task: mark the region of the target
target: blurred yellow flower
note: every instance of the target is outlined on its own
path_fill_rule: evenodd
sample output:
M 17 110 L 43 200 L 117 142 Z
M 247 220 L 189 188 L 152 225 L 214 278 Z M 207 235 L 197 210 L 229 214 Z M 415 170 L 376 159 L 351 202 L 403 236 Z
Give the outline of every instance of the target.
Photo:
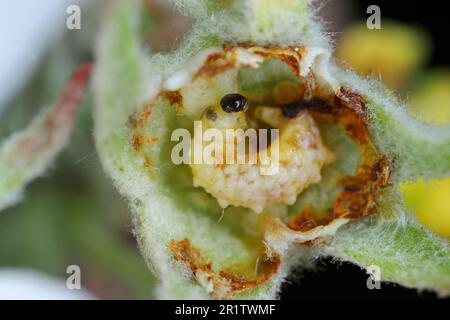
M 428 34 L 419 28 L 407 26 L 393 21 L 383 21 L 381 30 L 371 30 L 367 28 L 365 24 L 360 24 L 352 25 L 343 32 L 338 44 L 336 55 L 338 62 L 342 65 L 351 67 L 361 74 L 368 75 L 380 76 L 385 84 L 392 88 L 398 88 L 413 77 L 418 69 L 426 62 L 430 52 L 431 46 Z
M 441 124 L 450 123 L 450 69 L 441 69 L 426 73 L 427 74 L 420 82 L 417 88 L 413 89 L 410 95 L 410 104 L 415 112 L 421 118 L 428 122 Z
M 420 180 L 411 184 L 402 184 L 401 187 L 402 194 L 404 195 L 406 204 L 413 209 L 419 221 L 433 231 L 442 236 L 446 237 L 450 237 L 450 178 L 442 180 L 434 180 L 427 182 Z M 411 93 L 410 98 L 410 104 L 414 112 L 421 118 L 427 122 L 445 124 L 450 124 L 450 70 L 441 69 L 430 72 L 420 80 L 418 84 Z
M 414 210 L 418 220 L 423 224 L 438 234 L 445 237 L 450 237 L 450 178 L 442 180 L 433 180 L 426 183 L 423 179 L 411 184 L 403 184 L 400 186 L 407 205 Z M 422 119 L 431 123 L 450 124 L 450 70 L 446 70 L 442 69 L 429 72 L 417 83 L 416 87 L 412 90 L 409 103 L 415 114 Z
M 413 183 L 409 184 L 405 183 L 401 185 L 401 190 L 407 204 L 415 213 L 419 222 L 426 226 L 439 235 L 446 237 L 450 237 L 450 179 L 440 180 L 436 180 L 425 182 L 421 179 Z

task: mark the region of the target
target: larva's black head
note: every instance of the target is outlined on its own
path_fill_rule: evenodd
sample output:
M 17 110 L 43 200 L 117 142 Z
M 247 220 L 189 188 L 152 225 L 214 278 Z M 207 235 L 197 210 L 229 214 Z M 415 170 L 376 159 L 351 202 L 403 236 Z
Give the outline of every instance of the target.
M 248 106 L 248 102 L 247 98 L 240 94 L 236 93 L 231 93 L 233 94 L 228 94 L 223 97 L 220 102 L 220 104 L 223 110 L 228 113 L 232 113 L 239 112 L 247 110 Z

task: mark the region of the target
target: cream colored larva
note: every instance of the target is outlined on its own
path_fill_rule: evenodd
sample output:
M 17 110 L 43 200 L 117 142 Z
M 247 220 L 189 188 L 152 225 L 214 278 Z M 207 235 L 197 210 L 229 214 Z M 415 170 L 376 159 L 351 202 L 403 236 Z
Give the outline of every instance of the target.
M 276 164 L 279 168 L 271 174 L 263 174 L 261 161 L 254 163 L 247 162 L 238 164 L 227 162 L 225 153 L 232 143 L 233 150 L 237 153 L 237 145 L 240 141 L 239 138 L 231 141 L 224 140 L 223 154 L 216 157 L 217 161 L 212 163 L 191 164 L 194 186 L 202 188 L 216 198 L 221 207 L 238 206 L 252 209 L 255 213 L 260 213 L 269 205 L 281 203 L 291 205 L 295 202 L 298 195 L 310 185 L 321 181 L 321 168 L 333 159 L 333 155 L 324 145 L 321 139 L 319 131 L 312 116 L 305 110 L 299 112 L 292 117 L 285 116 L 280 107 L 257 106 L 251 113 L 244 108 L 235 112 L 229 112 L 229 105 L 222 104 L 228 97 L 224 97 L 221 104 L 207 109 L 201 119 L 203 128 L 215 128 L 224 133 L 228 129 L 257 129 L 255 123 L 264 123 L 272 128 L 279 128 L 278 141 L 273 141 L 269 146 L 268 154 L 272 157 L 276 145 L 279 156 Z M 243 105 L 236 102 L 236 106 Z M 256 152 L 263 152 L 259 148 Z

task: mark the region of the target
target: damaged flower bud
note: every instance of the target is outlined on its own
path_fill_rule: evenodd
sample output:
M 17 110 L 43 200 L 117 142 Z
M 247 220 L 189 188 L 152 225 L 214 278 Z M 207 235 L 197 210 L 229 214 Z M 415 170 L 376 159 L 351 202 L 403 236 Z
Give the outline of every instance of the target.
M 382 268 L 384 279 L 412 287 L 435 290 L 443 294 L 450 294 L 450 272 L 448 244 L 420 229 L 408 216 L 397 191 L 398 181 L 418 176 L 441 177 L 450 174 L 450 131 L 412 120 L 398 101 L 377 84 L 338 69 L 331 60 L 331 47 L 304 0 L 270 1 L 229 1 L 219 8 L 216 1 L 170 0 L 186 14 L 195 18 L 194 30 L 175 52 L 165 55 L 143 55 L 137 25 L 141 16 L 138 5 L 116 0 L 102 34 L 99 53 L 96 123 L 96 140 L 102 162 L 120 190 L 132 203 L 135 233 L 141 249 L 150 267 L 161 280 L 158 292 L 160 298 L 238 298 L 271 299 L 276 297 L 283 279 L 293 265 L 289 255 L 296 250 L 309 261 L 313 258 L 305 247 L 320 247 L 321 254 L 367 266 L 375 264 Z M 273 175 L 260 175 L 261 163 L 174 164 L 170 157 L 172 147 L 171 132 L 180 128 L 189 135 L 198 123 L 214 131 L 218 137 L 228 130 L 241 130 L 241 141 L 247 141 L 246 130 L 279 129 L 279 134 L 264 147 L 242 153 L 246 157 L 263 154 L 279 144 L 279 171 Z M 207 145 L 238 146 L 239 139 L 231 142 L 216 140 L 211 135 Z M 214 159 L 224 159 L 224 154 L 214 154 Z M 267 133 L 256 140 L 268 140 Z M 117 77 L 119 70 L 128 77 Z

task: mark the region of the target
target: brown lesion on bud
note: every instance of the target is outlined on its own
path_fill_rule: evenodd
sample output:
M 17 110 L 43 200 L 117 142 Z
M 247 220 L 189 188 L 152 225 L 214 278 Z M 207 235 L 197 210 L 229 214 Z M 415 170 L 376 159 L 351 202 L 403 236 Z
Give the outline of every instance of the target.
M 250 54 L 255 54 L 264 59 L 276 58 L 284 62 L 292 71 L 295 75 L 300 76 L 300 63 L 307 52 L 306 48 L 299 46 L 282 47 L 276 46 L 254 46 L 250 44 L 243 43 L 236 45 L 224 45 L 222 51 L 211 53 L 206 59 L 203 65 L 193 76 L 193 81 L 199 77 L 207 77 L 211 78 L 217 75 L 225 73 L 225 72 L 238 66 L 239 62 L 238 56 L 239 52 L 237 49 L 246 49 Z
M 289 228 L 295 231 L 304 232 L 312 230 L 317 227 L 327 225 L 335 219 L 344 218 L 351 220 L 357 220 L 370 214 L 375 206 L 381 190 L 389 185 L 389 180 L 392 167 L 391 160 L 385 155 L 380 155 L 370 140 L 368 128 L 368 120 L 365 100 L 362 96 L 345 88 L 341 88 L 339 92 L 333 97 L 326 99 L 315 98 L 303 104 L 315 117 L 319 121 L 339 124 L 354 143 L 360 148 L 361 160 L 355 175 L 342 178 L 337 182 L 342 186 L 342 190 L 335 199 L 331 208 L 325 212 L 325 216 L 313 208 L 308 207 L 286 222 Z
M 136 112 L 129 116 L 128 121 L 128 126 L 131 130 L 136 129 L 140 127 L 144 127 L 146 123 L 150 120 L 152 112 L 152 110 L 154 106 L 154 101 L 150 101 L 152 102 L 146 104 L 142 109 L 137 112 Z
M 171 106 L 175 107 L 177 111 L 177 115 L 183 115 L 184 113 L 183 97 L 179 90 L 175 90 L 177 91 L 167 91 L 162 93 L 161 96 L 167 100 L 170 106 Z
M 250 277 L 239 272 L 230 267 L 225 269 L 218 270 L 214 270 L 213 263 L 208 258 L 204 256 L 200 250 L 193 245 L 189 239 L 171 240 L 168 245 L 174 256 L 175 260 L 187 267 L 200 284 L 205 287 L 214 298 L 219 299 L 226 299 L 230 298 L 235 294 L 247 289 L 257 286 L 264 283 L 272 277 L 279 269 L 281 265 L 281 258 L 277 255 L 268 256 L 265 254 L 258 259 L 254 277 Z
M 385 156 L 381 156 L 371 165 L 361 164 L 358 174 L 354 176 L 346 177 L 340 180 L 343 190 L 336 198 L 331 208 L 327 211 L 325 216 L 320 216 L 316 209 L 309 207 L 302 210 L 299 214 L 287 221 L 286 225 L 292 230 L 303 232 L 309 231 L 319 226 L 323 226 L 327 225 L 335 219 L 340 218 L 346 218 L 350 220 L 357 220 L 370 214 L 372 209 L 375 207 L 377 197 L 382 189 L 389 185 L 389 178 L 391 167 L 391 161 Z
M 235 67 L 237 59 L 236 54 L 231 52 L 227 54 L 227 51 L 221 51 L 223 52 L 218 52 L 210 54 L 206 59 L 201 69 L 197 71 L 193 77 L 194 80 L 200 77 L 209 77 L 211 78 L 219 74 L 225 73 L 227 71 Z
M 309 207 L 302 210 L 301 214 L 287 221 L 286 225 L 291 229 L 297 231 L 305 232 L 313 229 L 318 226 L 322 225 L 326 225 L 330 223 L 332 219 L 331 217 L 319 218 L 317 216 L 314 208 Z
M 370 165 L 362 165 L 357 175 L 343 178 L 340 182 L 343 186 L 343 190 L 338 196 L 333 205 L 332 212 L 335 217 L 344 217 L 356 220 L 361 218 L 370 214 L 376 203 L 376 200 L 382 189 L 388 186 L 391 167 L 391 162 L 386 156 L 382 155 L 375 162 Z
M 140 128 L 145 128 L 151 119 L 152 111 L 157 101 L 161 98 L 166 99 L 166 100 L 170 106 L 176 107 L 177 111 L 177 115 L 182 115 L 184 110 L 183 101 L 183 97 L 177 89 L 176 91 L 164 91 L 160 93 L 154 98 L 149 102 L 144 105 L 140 110 L 133 113 L 128 119 L 128 127 L 133 130 Z
M 343 128 L 348 136 L 357 144 L 361 146 L 369 145 L 369 136 L 367 118 L 368 117 L 364 98 L 360 95 L 345 88 L 341 88 L 337 94 L 326 98 L 318 97 L 314 97 L 306 101 L 302 101 L 304 108 L 311 112 L 319 122 L 332 123 L 337 123 Z
M 139 152 L 145 144 L 149 145 L 153 145 L 159 141 L 159 137 L 155 136 L 145 136 L 144 134 L 140 133 L 135 133 L 132 137 L 132 141 L 131 143 L 134 151 Z
M 154 177 L 154 168 L 153 163 L 150 157 L 146 156 L 144 158 L 144 167 L 146 168 L 148 177 L 151 179 L 155 178 Z
M 144 105 L 142 109 L 132 114 L 128 119 L 128 128 L 130 131 L 129 143 L 133 151 L 142 155 L 143 159 L 143 166 L 151 180 L 155 177 L 154 167 L 152 162 L 150 149 L 144 148 L 157 144 L 160 140 L 160 136 L 146 134 L 146 130 L 152 120 L 152 113 L 155 105 L 159 98 L 165 99 L 170 107 L 175 107 L 177 111 L 177 115 L 182 115 L 184 110 L 183 105 L 183 97 L 179 91 L 165 91 L 158 94 L 155 99 Z

